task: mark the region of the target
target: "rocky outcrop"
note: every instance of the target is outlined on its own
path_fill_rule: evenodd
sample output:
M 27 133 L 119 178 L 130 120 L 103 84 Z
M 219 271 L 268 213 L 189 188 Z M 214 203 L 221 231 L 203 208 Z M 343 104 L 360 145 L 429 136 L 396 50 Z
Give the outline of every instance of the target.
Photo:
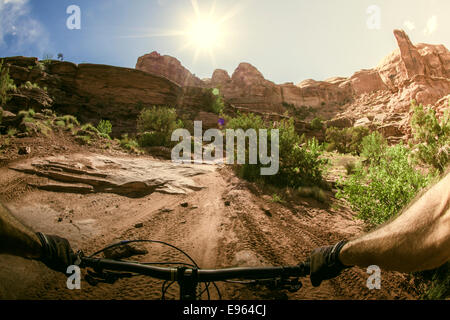
M 228 102 L 237 106 L 259 111 L 262 112 L 278 112 L 282 113 L 284 109 L 282 106 L 282 97 L 281 88 L 274 83 L 265 79 L 263 75 L 255 67 L 248 63 L 241 63 L 231 76 L 231 81 L 225 78 L 226 82 L 219 82 L 215 84 L 220 88 L 221 93 Z
M 211 86 L 213 86 L 215 87 L 230 83 L 231 82 L 231 78 L 226 70 L 220 69 L 216 69 L 214 72 L 210 81 Z
M 62 192 L 85 193 L 113 193 L 131 197 L 141 197 L 156 192 L 171 194 L 184 194 L 204 188 L 193 181 L 192 177 L 206 173 L 213 169 L 198 165 L 175 165 L 169 162 L 163 162 L 142 158 L 137 159 L 110 157 L 99 155 L 74 154 L 69 157 L 67 156 L 51 157 L 43 159 L 32 159 L 20 164 L 12 166 L 11 169 L 18 171 L 43 177 L 51 180 L 33 186 L 43 189 Z
M 181 65 L 180 61 L 173 57 L 165 55 L 163 56 L 155 51 L 151 53 L 140 57 L 139 57 L 136 65 L 136 69 L 139 70 L 158 75 L 163 76 L 181 86 L 202 86 L 203 82 L 184 67 Z

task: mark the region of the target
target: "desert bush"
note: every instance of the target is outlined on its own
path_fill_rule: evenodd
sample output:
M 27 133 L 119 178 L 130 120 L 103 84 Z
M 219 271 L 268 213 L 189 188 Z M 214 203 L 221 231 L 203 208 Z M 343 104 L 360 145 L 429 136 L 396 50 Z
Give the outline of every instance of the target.
M 171 138 L 173 131 L 183 127 L 183 122 L 177 118 L 177 115 L 175 109 L 166 107 L 160 107 L 152 106 L 154 107 L 144 109 L 140 114 L 137 121 L 137 128 L 140 136 L 144 137 L 141 142 L 141 147 L 161 146 L 165 146 L 169 147 L 175 145 L 171 140 Z
M 86 124 L 82 126 L 81 125 L 81 130 L 87 132 L 94 133 L 92 134 L 97 134 L 99 133 L 98 129 L 91 124 L 92 123 L 88 123 Z
M 28 123 L 34 123 L 35 121 L 33 117 L 35 116 L 35 111 L 32 109 L 28 109 L 30 110 L 23 110 L 19 111 L 18 116 L 21 120 L 21 122 Z
M 64 121 L 60 120 L 56 121 L 55 120 L 55 124 L 58 128 L 59 127 L 63 128 L 66 127 L 66 123 Z
M 137 141 L 129 136 L 128 134 L 123 134 L 120 140 L 119 139 L 119 144 L 120 146 L 128 151 L 130 151 L 138 154 L 141 153 L 139 149 L 139 145 Z
M 39 85 L 35 83 L 30 83 L 32 82 L 28 81 L 26 82 L 19 87 L 22 88 L 30 90 L 35 89 L 40 89 Z
M 415 168 L 410 158 L 410 150 L 402 144 L 390 147 L 385 147 L 381 154 L 378 161 L 370 162 L 368 166 L 358 165 L 354 170 L 354 174 L 341 183 L 341 190 L 339 190 L 337 196 L 348 200 L 354 210 L 358 212 L 358 217 L 368 222 L 373 225 L 381 224 L 399 213 L 404 206 L 408 204 L 417 193 L 428 184 L 433 177 L 430 175 L 423 174 Z
M 437 119 L 435 110 L 430 107 L 424 108 L 421 104 L 417 105 L 413 100 L 411 107 L 413 114 L 411 120 L 411 124 L 414 137 L 414 141 L 416 144 L 416 157 L 425 164 L 429 165 L 438 170 L 442 173 L 446 167 L 449 161 L 450 145 L 450 121 L 448 110 L 446 110 L 444 116 L 439 120 Z
M 275 192 L 272 196 L 271 202 L 275 203 L 279 203 L 281 204 L 285 202 L 281 196 L 280 196 L 276 193 Z
M 322 172 L 326 161 L 320 158 L 321 152 L 317 146 L 317 142 L 314 141 L 301 146 L 301 139 L 295 131 L 294 123 L 294 119 L 282 120 L 276 123 L 270 123 L 266 124 L 261 117 L 250 113 L 250 114 L 239 115 L 235 118 L 228 121 L 227 127 L 234 130 L 241 129 L 245 131 L 249 129 L 254 129 L 259 137 L 259 130 L 263 129 L 267 129 L 268 145 L 268 150 L 271 150 L 271 130 L 275 129 L 279 129 L 279 171 L 276 175 L 270 176 L 261 176 L 260 169 L 265 166 L 258 164 L 245 164 L 236 166 L 239 175 L 243 178 L 252 181 L 258 181 L 262 179 L 267 183 L 282 187 L 288 186 L 294 188 L 307 185 L 311 186 L 320 184 L 322 181 Z M 246 152 L 246 157 L 248 158 L 249 150 L 247 145 Z
M 0 106 L 2 106 L 7 103 L 10 99 L 10 93 L 11 91 L 15 91 L 16 87 L 14 83 L 14 80 L 10 78 L 9 73 L 9 68 L 8 68 L 3 65 L 4 61 L 2 59 L 0 62 Z
M 71 125 L 78 126 L 80 125 L 79 122 L 75 116 L 69 115 L 65 115 L 60 118 L 60 119 L 65 122 L 65 123 L 67 126 Z
M 316 118 L 313 119 L 311 123 L 311 128 L 314 130 L 322 130 L 323 128 L 323 124 L 321 119 L 316 117 Z
M 382 158 L 384 153 L 387 148 L 387 142 L 384 138 L 379 132 L 376 131 L 363 138 L 362 143 L 362 149 L 361 156 L 365 157 L 370 163 L 379 163 L 380 159 Z
M 359 155 L 362 149 L 362 141 L 371 131 L 366 127 L 360 126 L 359 127 L 355 127 L 339 129 L 334 127 L 327 128 L 326 133 L 326 140 L 328 144 L 327 151 L 331 151 L 336 150 L 340 153 L 351 153 Z
M 109 136 L 112 131 L 112 125 L 110 121 L 108 120 L 102 120 L 98 123 L 97 128 L 98 132 L 104 136 L 110 137 Z
M 15 128 L 9 128 L 7 132 L 7 135 L 10 137 L 12 137 L 16 135 L 17 133 L 17 129 Z
M 92 140 L 91 136 L 87 135 L 78 135 L 80 136 L 76 136 L 75 140 L 79 143 L 83 145 L 89 145 L 91 144 L 91 140 Z

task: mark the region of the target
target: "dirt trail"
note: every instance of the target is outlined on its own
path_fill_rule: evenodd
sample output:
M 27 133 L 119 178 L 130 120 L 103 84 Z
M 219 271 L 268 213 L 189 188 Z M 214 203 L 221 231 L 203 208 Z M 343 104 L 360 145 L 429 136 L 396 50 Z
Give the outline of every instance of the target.
M 363 232 L 364 223 L 353 219 L 353 213 L 341 203 L 334 201 L 334 205 L 325 205 L 309 199 L 300 199 L 282 204 L 270 202 L 270 196 L 262 194 L 252 185 L 240 180 L 226 168 L 216 167 L 192 179 L 205 188 L 183 195 L 172 195 L 156 193 L 140 198 L 131 198 L 115 194 L 99 193 L 83 195 L 68 193 L 56 193 L 27 187 L 27 183 L 42 179 L 5 168 L 0 168 L 0 195 L 7 205 L 19 219 L 36 230 L 67 237 L 75 248 L 91 253 L 117 240 L 130 239 L 148 239 L 166 241 L 186 251 L 202 268 L 218 268 L 235 266 L 290 265 L 303 261 L 313 248 L 334 243 L 344 238 L 349 238 Z M 120 280 L 113 285 L 101 284 L 93 288 L 83 280 L 81 290 L 71 291 L 65 288 L 66 281 L 65 277 L 49 270 L 41 263 L 8 256 L 0 256 L 0 298 L 45 299 L 160 299 L 162 282 L 142 277 Z M 313 288 L 306 278 L 303 282 L 304 287 L 298 292 L 272 291 L 263 287 L 245 287 L 241 285 L 218 283 L 224 299 L 413 299 L 417 298 L 405 275 L 392 272 L 382 272 L 382 290 L 369 290 L 366 286 L 368 275 L 363 269 L 355 268 L 346 271 L 339 278 L 324 282 L 320 288 Z M 187 261 L 178 252 L 159 245 L 145 245 L 149 253 L 133 259 L 140 261 Z M 168 291 L 167 298 L 176 300 L 178 287 L 174 285 Z M 140 229 L 134 226 L 139 223 L 144 224 Z M 217 299 L 217 295 L 212 289 L 212 297 Z

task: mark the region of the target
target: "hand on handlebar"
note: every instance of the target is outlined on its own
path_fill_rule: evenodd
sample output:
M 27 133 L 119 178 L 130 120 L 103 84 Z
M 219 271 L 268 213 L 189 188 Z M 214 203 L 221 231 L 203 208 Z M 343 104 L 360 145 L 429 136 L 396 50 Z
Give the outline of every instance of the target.
M 315 249 L 311 254 L 307 261 L 310 266 L 310 279 L 313 286 L 316 287 L 320 286 L 321 282 L 324 280 L 328 280 L 339 276 L 341 272 L 345 269 L 351 267 L 343 265 L 339 258 L 339 254 L 344 245 L 348 242 L 346 241 L 342 241 L 333 246 L 328 246 Z
M 49 235 L 45 235 L 41 233 L 36 233 L 41 242 L 43 248 L 42 253 L 40 260 L 50 268 L 56 271 L 61 272 L 65 274 L 68 266 L 72 265 L 76 258 L 76 256 L 73 251 L 68 240 L 57 236 Z

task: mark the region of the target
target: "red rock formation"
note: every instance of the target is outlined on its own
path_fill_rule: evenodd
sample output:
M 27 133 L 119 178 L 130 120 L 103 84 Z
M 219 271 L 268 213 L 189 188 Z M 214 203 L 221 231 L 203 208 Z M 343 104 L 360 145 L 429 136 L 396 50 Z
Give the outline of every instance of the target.
M 219 88 L 226 101 L 234 107 L 275 118 L 288 110 L 293 117 L 297 111 L 315 109 L 308 115 L 305 124 L 318 115 L 325 120 L 340 120 L 326 122 L 342 126 L 367 123 L 367 118 L 387 135 L 401 136 L 408 133 L 409 106 L 412 99 L 423 104 L 435 104 L 440 115 L 448 106 L 447 102 L 450 95 L 450 53 L 443 45 L 413 44 L 404 32 L 396 30 L 394 32 L 399 48 L 382 60 L 378 66 L 372 69 L 359 71 L 349 78 L 336 77 L 324 81 L 306 80 L 296 85 L 289 83 L 278 85 L 266 79 L 260 71 L 249 63 L 241 63 L 231 76 L 224 70 L 217 69 L 209 80 L 203 81 L 191 74 L 177 59 L 154 52 L 139 58 L 136 66 L 139 70 L 87 64 L 76 65 L 71 63 L 54 61 L 43 70 L 39 68 L 37 59 L 20 57 L 7 58 L 6 63 L 10 65 L 11 75 L 18 86 L 28 81 L 47 87 L 49 95 L 42 91 L 36 96 L 21 92 L 11 101 L 18 106 L 36 104 L 48 107 L 51 103 L 57 111 L 76 115 L 83 121 L 97 122 L 101 119 L 113 120 L 114 133 L 133 132 L 137 115 L 143 106 L 166 105 L 177 107 L 179 113 L 192 120 L 196 119 L 205 121 L 212 127 L 218 118 L 209 109 L 213 97 L 210 88 Z M 301 128 L 307 125 L 299 124 Z
M 139 57 L 136 65 L 136 69 L 139 70 L 158 75 L 163 76 L 181 86 L 202 86 L 203 82 L 184 67 L 181 64 L 179 60 L 170 56 L 161 56 L 158 52 L 154 51 L 152 53 Z
M 90 122 L 95 125 L 102 119 L 110 119 L 113 125 L 113 136 L 119 136 L 123 133 L 133 134 L 136 129 L 136 120 L 142 108 L 157 105 L 176 107 L 182 113 L 189 114 L 190 119 L 198 119 L 211 118 L 208 114 L 208 110 L 203 110 L 212 98 L 212 93 L 208 89 L 192 87 L 190 91 L 163 77 L 133 69 L 91 64 L 82 64 L 78 65 L 68 62 L 53 61 L 44 70 L 39 66 L 36 58 L 14 57 L 5 59 L 5 63 L 9 66 L 11 77 L 18 87 L 27 81 L 38 84 L 42 88 L 47 87 L 48 93 L 44 90 L 38 89 L 29 90 L 19 89 L 4 109 L 15 112 L 21 109 L 33 108 L 37 111 L 47 108 L 53 108 L 58 114 L 69 114 L 76 115 L 78 119 L 84 123 Z

